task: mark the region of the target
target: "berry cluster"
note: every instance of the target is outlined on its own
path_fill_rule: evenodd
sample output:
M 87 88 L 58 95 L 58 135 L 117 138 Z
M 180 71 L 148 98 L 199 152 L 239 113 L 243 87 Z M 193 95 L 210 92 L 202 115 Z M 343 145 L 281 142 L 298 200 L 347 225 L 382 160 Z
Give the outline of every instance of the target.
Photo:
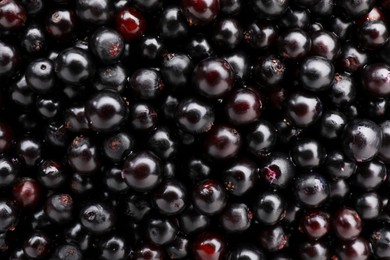
M 67 260 L 160 260 L 167 259 L 222 260 L 297 260 L 345 260 L 390 259 L 390 144 L 390 0 L 13 0 L 0 0 L 0 259 L 20 260 L 31 259 Z

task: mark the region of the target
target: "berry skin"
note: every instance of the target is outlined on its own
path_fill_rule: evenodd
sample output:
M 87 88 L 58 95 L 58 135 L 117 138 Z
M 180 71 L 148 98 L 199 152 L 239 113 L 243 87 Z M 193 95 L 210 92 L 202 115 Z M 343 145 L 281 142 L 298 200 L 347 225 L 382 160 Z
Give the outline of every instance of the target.
M 348 124 L 344 130 L 343 139 L 343 145 L 345 154 L 350 158 L 358 162 L 362 162 L 367 161 L 373 158 L 378 152 L 380 148 L 382 139 L 382 134 L 381 130 L 379 126 L 373 122 L 368 120 L 356 120 Z
M 329 232 L 330 228 L 330 217 L 328 213 L 321 211 L 313 210 L 306 213 L 305 212 L 301 226 L 302 229 L 309 238 L 316 239 L 314 240 L 319 239 L 324 236 Z
M 193 250 L 193 254 L 196 260 L 220 260 L 224 259 L 226 247 L 225 243 L 224 238 L 215 233 L 207 232 L 208 233 L 203 233 L 198 236 L 194 242 L 192 246 Z
M 218 14 L 220 10 L 220 0 L 181 0 L 181 7 L 183 12 L 186 17 L 189 24 L 192 25 L 203 25 L 207 24 L 211 22 L 215 19 Z
M 86 22 L 90 24 L 95 24 L 100 25 L 105 24 L 111 20 L 113 16 L 114 11 L 114 7 L 113 3 L 109 0 L 89 1 L 91 0 L 76 0 L 76 11 L 77 15 L 81 20 Z
M 121 10 L 115 14 L 115 28 L 122 36 L 126 41 L 129 41 L 140 38 L 144 34 L 146 27 L 146 21 L 142 15 L 136 10 L 130 7 Z
M 175 116 L 177 123 L 182 129 L 191 133 L 196 134 L 205 132 L 209 131 L 212 127 L 214 122 L 215 114 L 214 116 L 214 111 L 212 107 L 206 103 L 200 100 L 189 98 L 190 99 L 185 99 L 181 101 L 176 110 Z
M 5 200 L 1 200 L 0 203 L 0 232 L 5 232 L 10 229 L 12 229 L 15 225 L 17 220 L 18 214 L 17 209 L 14 204 L 10 201 Z
M 91 129 L 98 132 L 111 132 L 117 129 L 124 121 L 127 117 L 128 112 L 126 103 L 123 99 L 117 92 L 106 90 L 98 93 L 90 99 L 87 103 L 85 107 L 85 113 L 86 117 L 89 122 Z
M 121 58 L 124 52 L 124 42 L 122 36 L 114 30 L 102 27 L 95 31 L 90 38 L 90 46 L 89 44 L 91 50 L 98 59 L 102 62 L 106 64 L 112 64 L 118 62 Z
M 233 69 L 229 63 L 225 60 L 218 58 L 209 58 L 202 61 L 195 67 L 192 80 L 195 88 L 204 96 L 210 98 L 219 98 L 224 96 L 232 89 L 234 81 L 234 73 Z
M 242 89 L 233 90 L 227 97 L 225 110 L 227 114 L 228 120 L 232 123 L 236 125 L 243 125 L 252 123 L 256 121 L 260 118 L 263 106 L 263 103 L 261 98 L 256 91 L 248 88 Z
M 47 236 L 46 234 L 40 232 L 36 232 L 34 233 L 29 235 L 25 241 L 24 243 L 23 250 L 28 257 L 34 259 L 39 259 L 43 258 L 48 255 L 50 249 L 50 245 L 51 241 L 50 240 Z
M 57 194 L 59 195 L 54 195 L 48 198 L 45 204 L 44 209 L 45 212 L 48 217 L 53 221 L 60 224 L 69 222 L 73 217 L 73 200 L 71 196 L 67 194 Z
M 221 184 L 214 180 L 208 179 L 198 184 L 193 190 L 192 195 L 194 202 L 194 204 L 198 210 L 205 214 L 210 215 L 214 215 L 222 211 L 226 205 L 227 200 L 226 196 L 226 192 Z
M 26 12 L 22 5 L 16 0 L 8 0 L 6 1 L 4 0 L 0 2 L 0 28 L 4 29 L 5 30 L 13 30 L 20 29 L 25 26 L 25 21 L 26 23 L 27 17 Z
M 90 203 L 83 207 L 80 212 L 80 220 L 82 225 L 89 231 L 96 234 L 101 234 L 106 233 L 113 229 L 115 226 L 116 219 L 116 215 L 112 208 L 102 203 Z
M 362 230 L 362 222 L 360 217 L 358 213 L 355 211 L 351 209 L 345 208 L 346 209 L 341 209 L 334 214 L 332 218 L 333 220 L 333 230 L 340 239 L 347 240 L 355 240 L 359 235 Z
M 61 52 L 56 59 L 55 64 L 55 70 L 58 78 L 64 82 L 75 85 L 80 85 L 86 82 L 92 78 L 94 74 L 95 70 L 93 63 L 89 54 L 85 51 L 79 48 L 70 48 Z
M 61 10 L 56 10 L 50 13 L 49 14 L 46 23 L 46 30 L 49 35 L 59 41 L 70 40 L 75 36 L 76 22 L 76 16 L 73 11 L 64 9 L 59 9 Z
M 14 198 L 17 204 L 19 205 L 23 208 L 29 209 L 33 209 L 37 207 L 41 201 L 42 195 L 42 191 L 41 187 L 38 182 L 33 179 L 24 177 L 26 178 L 22 178 L 15 183 L 12 191 L 13 195 Z
M 315 56 L 307 59 L 302 63 L 300 70 L 300 79 L 303 85 L 303 87 L 311 91 L 320 91 L 329 88 L 333 80 L 335 75 L 335 71 L 333 66 L 331 62 L 324 58 L 319 56 Z
M 148 151 L 143 151 L 145 152 L 140 152 L 131 154 L 126 160 L 123 167 L 122 171 L 122 175 L 129 187 L 138 191 L 149 191 L 156 187 L 159 183 L 161 179 L 162 172 L 160 159 L 152 153 Z
M 204 144 L 205 150 L 207 155 L 211 157 L 212 159 L 221 160 L 232 158 L 236 156 L 241 146 L 241 136 L 239 132 L 234 128 L 229 127 L 225 126 L 213 126 L 213 128 L 207 133 L 206 138 Z
M 90 174 L 97 170 L 100 165 L 99 157 L 99 152 L 96 146 L 93 141 L 89 138 L 85 136 L 76 136 L 68 147 L 68 162 L 71 167 L 76 171 L 82 174 Z
M 52 91 L 56 84 L 55 79 L 54 63 L 48 59 L 38 59 L 30 63 L 27 68 L 25 73 L 26 81 L 31 89 L 35 92 L 40 94 L 44 94 Z
M 372 95 L 384 97 L 390 95 L 390 66 L 384 64 L 378 63 L 374 63 L 376 64 L 371 64 L 366 66 L 363 70 L 362 79 L 364 88 L 365 87 Z

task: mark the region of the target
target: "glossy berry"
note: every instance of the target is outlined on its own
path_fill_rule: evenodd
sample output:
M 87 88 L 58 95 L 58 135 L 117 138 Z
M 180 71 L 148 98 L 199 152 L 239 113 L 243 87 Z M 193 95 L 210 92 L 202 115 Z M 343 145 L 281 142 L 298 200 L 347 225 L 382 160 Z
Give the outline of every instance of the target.
M 350 74 L 346 73 L 336 73 L 335 78 L 329 90 L 328 95 L 331 101 L 334 105 L 338 107 L 342 106 L 346 106 L 350 104 L 355 100 L 356 96 L 356 84 Z
M 355 45 L 351 44 L 347 44 L 342 47 L 341 52 L 338 59 L 339 61 L 340 66 L 345 70 L 349 72 L 354 72 L 358 70 L 368 63 L 368 57 L 367 53 L 356 47 Z
M 14 204 L 10 201 L 6 200 L 1 200 L 0 203 L 0 232 L 4 232 L 15 227 L 17 219 L 18 215 L 17 209 Z
M 106 90 L 108 91 L 102 91 L 93 96 L 87 103 L 85 107 L 85 114 L 90 124 L 90 128 L 98 132 L 107 132 L 115 130 L 122 124 L 127 117 L 127 106 L 125 102 L 120 95 L 116 92 Z
M 327 154 L 327 156 L 324 165 L 326 172 L 332 177 L 330 178 L 339 179 L 344 179 L 348 178 L 354 174 L 356 170 L 357 166 L 355 162 L 350 160 L 340 151 L 335 150 Z
M 344 151 L 349 158 L 353 159 L 358 162 L 367 161 L 371 159 L 377 154 L 380 147 L 381 146 L 382 134 L 381 130 L 379 126 L 373 122 L 368 120 L 356 120 L 348 124 L 344 130 L 343 139 L 343 145 Z
M 156 126 L 157 124 L 158 116 L 157 112 L 154 107 L 148 104 L 144 103 L 136 103 L 130 108 L 129 117 L 131 125 L 135 130 L 146 132 L 153 130 Z
M 274 225 L 278 223 L 282 219 L 285 212 L 285 206 L 284 199 L 277 193 L 266 192 L 259 195 L 254 204 L 253 209 L 254 214 L 257 220 L 261 223 L 265 225 Z
M 236 245 L 233 249 L 229 250 L 227 258 L 229 260 L 242 260 L 246 259 L 257 260 L 261 260 L 266 259 L 264 254 L 261 249 L 253 244 L 238 244 L 240 245 Z
M 100 258 L 103 260 L 118 260 L 125 259 L 127 254 L 129 250 L 127 241 L 121 237 L 116 236 L 112 236 L 105 239 L 103 240 L 101 244 L 100 253 Z
M 243 125 L 247 124 L 252 123 L 258 120 L 261 115 L 263 107 L 263 102 L 259 94 L 255 90 L 247 88 L 233 90 L 227 97 L 225 107 L 226 113 L 229 121 L 236 125 Z
M 111 20 L 113 16 L 114 10 L 114 6 L 112 2 L 108 0 L 91 1 L 89 0 L 76 0 L 76 12 L 79 19 L 90 24 L 99 25 L 105 24 Z
M 167 215 L 171 215 L 178 214 L 184 210 L 186 206 L 188 198 L 187 192 L 185 186 L 181 183 L 175 180 L 168 180 L 160 185 L 154 192 L 153 197 L 153 201 L 157 209 L 163 214 Z
M 231 194 L 237 196 L 241 196 L 245 194 L 254 188 L 257 182 L 257 178 L 258 170 L 254 162 L 246 159 L 240 159 L 235 161 L 232 165 L 228 167 L 224 173 L 223 178 L 224 185 L 226 190 Z
M 184 16 L 181 11 L 178 7 L 167 7 L 163 12 L 160 19 L 159 24 L 159 28 L 160 36 L 164 39 L 170 41 L 179 40 L 183 40 L 188 34 L 188 24 Z
M 233 204 L 229 206 L 227 206 L 221 216 L 221 220 L 223 228 L 227 231 L 230 232 L 241 232 L 247 230 L 250 226 L 253 215 L 248 206 L 242 203 L 238 204 Z
M 96 146 L 93 141 L 89 137 L 83 136 L 76 136 L 68 147 L 68 162 L 71 167 L 78 172 L 82 174 L 88 174 L 92 173 L 97 170 L 100 165 L 99 157 L 99 152 Z
M 387 170 L 384 163 L 380 161 L 376 160 L 370 160 L 372 161 L 362 163 L 358 165 L 355 175 L 355 180 L 354 184 L 358 187 L 366 191 L 371 191 L 380 187 L 380 186 L 387 178 Z
M 135 97 L 141 99 L 146 100 L 150 100 L 160 97 L 161 93 L 164 88 L 164 83 L 159 72 L 153 69 L 142 68 L 135 71 L 131 76 L 129 80 L 130 85 L 130 89 Z
M 196 185 L 192 192 L 193 201 L 196 208 L 203 213 L 209 215 L 214 215 L 220 212 L 224 209 L 227 202 L 226 192 L 221 184 L 214 180 L 208 179 Z
M 59 195 L 54 195 L 48 198 L 45 203 L 44 210 L 46 214 L 50 219 L 53 222 L 61 224 L 69 222 L 73 217 L 73 202 L 74 204 L 72 197 L 68 194 L 57 194 Z
M 295 191 L 296 197 L 299 203 L 300 203 L 306 207 L 318 207 L 322 204 L 328 199 L 329 195 L 329 185 L 327 180 L 322 176 L 316 173 L 308 173 L 306 174 L 302 174 L 296 179 L 295 184 Z
M 114 162 L 118 162 L 120 161 L 128 154 L 133 150 L 134 144 L 134 139 L 127 133 L 123 132 L 119 132 L 106 137 L 103 142 L 103 151 L 106 157 Z
M 161 175 L 161 163 L 159 158 L 149 151 L 145 151 L 131 154 L 126 160 L 123 167 L 122 171 L 122 175 L 129 187 L 138 191 L 149 191 L 158 185 L 160 181 Z
M 89 39 L 90 42 L 89 47 L 92 52 L 102 63 L 106 64 L 110 64 L 115 63 L 119 61 L 123 55 L 125 46 L 122 36 L 117 32 L 115 30 L 104 27 L 101 27 L 92 34 Z
M 289 241 L 289 239 L 285 231 L 282 226 L 278 225 L 276 225 L 271 227 L 267 227 L 263 229 L 261 229 L 258 235 L 259 237 L 259 241 L 262 248 L 269 252 L 277 252 L 281 250 L 287 246 Z
M 177 232 L 177 228 L 173 222 L 167 219 L 155 218 L 148 220 L 148 224 L 146 228 L 147 235 L 150 240 L 153 244 L 160 245 L 164 245 L 169 243 L 173 241 L 175 238 Z
M 220 0 L 199 0 L 201 1 L 193 0 L 181 0 L 181 7 L 183 12 L 186 17 L 189 24 L 192 25 L 204 25 L 211 22 L 215 19 L 218 14 L 220 10 Z
M 329 259 L 331 254 L 331 252 L 326 243 L 321 242 L 317 241 L 309 241 L 301 243 L 299 250 L 300 259 L 308 260 L 311 259 Z
M 211 159 L 215 159 L 220 160 L 232 158 L 236 156 L 241 146 L 241 136 L 239 132 L 234 128 L 229 127 L 225 126 L 220 126 L 216 125 L 207 133 L 206 138 L 204 144 L 205 150 L 207 155 L 211 157 Z
M 12 76 L 16 71 L 20 63 L 20 55 L 18 50 L 12 45 L 10 45 L 0 40 L 0 77 Z
M 269 1 L 265 0 L 253 0 L 252 3 L 254 10 L 260 15 L 262 15 L 269 19 L 275 19 L 281 17 L 281 16 L 286 10 L 288 6 L 289 2 L 288 0 L 282 1 L 273 0 Z
M 233 86 L 234 80 L 234 73 L 233 69 L 229 63 L 225 60 L 218 58 L 210 58 L 202 61 L 195 67 L 192 80 L 195 88 L 197 90 L 203 95 L 209 98 L 219 98 L 224 96 L 230 91 Z
M 6 156 L 2 155 L 4 156 L 0 156 L 0 187 L 9 187 L 16 181 L 20 174 L 20 163 L 18 159 Z
M 370 12 L 373 7 L 375 3 L 375 1 L 371 0 L 366 0 L 357 2 L 352 0 L 348 0 L 341 3 L 341 6 L 346 14 L 349 16 L 354 17 L 360 17 Z
M 304 214 L 303 219 L 301 225 L 301 227 L 303 231 L 309 238 L 314 239 L 319 239 L 324 236 L 329 232 L 331 224 L 330 221 L 330 217 L 328 213 L 321 211 L 313 210 Z
M 353 258 L 357 258 L 359 259 L 366 260 L 370 259 L 371 254 L 370 250 L 370 246 L 367 240 L 361 237 L 359 237 L 355 240 L 350 241 L 346 241 L 342 243 L 340 243 L 336 249 L 336 253 L 340 260 L 345 260 Z
M 40 94 L 44 94 L 52 90 L 55 86 L 56 80 L 55 76 L 54 65 L 52 61 L 48 59 L 38 59 L 30 63 L 27 68 L 25 74 L 26 80 L 29 86 L 36 92 Z
M 333 80 L 335 75 L 335 71 L 333 66 L 331 62 L 324 58 L 319 56 L 315 56 L 307 59 L 303 62 L 300 68 L 300 80 L 303 85 L 303 87 L 311 91 L 320 91 L 329 88 Z
M 72 39 L 75 35 L 76 23 L 76 16 L 73 11 L 64 9 L 59 9 L 61 10 L 56 10 L 49 13 L 46 23 L 46 30 L 49 35 L 59 41 L 68 40 Z
M 306 57 L 310 50 L 311 46 L 311 40 L 305 31 L 298 29 L 288 30 L 280 39 L 279 42 L 279 51 L 281 56 L 288 59 L 300 59 Z
M 278 34 L 278 32 L 276 28 L 273 24 L 261 22 L 255 22 L 251 24 L 250 24 L 246 30 L 244 32 L 244 42 L 254 49 L 266 49 L 270 47 L 276 42 Z
M 26 11 L 20 3 L 19 1 L 15 0 L 8 0 L 6 1 L 1 1 L 0 4 L 0 27 L 5 30 L 15 30 L 24 27 L 25 23 L 27 19 Z
M 332 140 L 337 140 L 341 135 L 346 124 L 346 120 L 345 116 L 341 113 L 337 111 L 329 111 L 323 115 L 320 122 L 320 132 L 321 136 L 327 139 Z
M 190 252 L 190 241 L 186 238 L 183 236 L 177 236 L 173 242 L 166 246 L 167 255 L 172 259 L 178 259 L 185 258 Z
M 36 208 L 39 204 L 41 200 L 42 196 L 42 191 L 41 187 L 38 182 L 33 179 L 24 177 L 26 178 L 22 178 L 15 183 L 12 190 L 13 196 L 16 202 L 22 207 L 27 209 L 31 209 Z
M 31 167 L 35 165 L 40 161 L 42 154 L 42 143 L 34 138 L 27 136 L 17 142 L 17 148 L 18 154 L 22 162 L 23 162 L 29 167 Z
M 165 256 L 163 249 L 153 244 L 142 244 L 144 245 L 140 246 L 133 251 L 135 251 L 134 254 L 133 258 L 136 260 L 152 259 L 155 260 L 163 260 Z
M 61 52 L 56 59 L 55 64 L 55 70 L 58 78 L 64 82 L 75 85 L 80 85 L 91 79 L 93 77 L 95 69 L 89 54 L 85 51 L 79 48 L 68 48 Z
M 285 29 L 293 29 L 299 27 L 297 28 L 307 29 L 308 26 L 309 28 L 310 22 L 310 18 L 309 13 L 307 9 L 295 8 L 294 9 L 294 6 L 287 8 L 287 9 L 281 18 L 278 24 L 280 28 Z
M 55 259 L 62 260 L 70 259 L 77 260 L 81 260 L 83 257 L 83 255 L 81 251 L 77 246 L 70 244 L 66 244 L 58 247 L 57 248 L 54 253 L 52 257 L 55 257 Z
M 356 201 L 356 210 L 363 220 L 369 220 L 374 219 L 378 217 L 382 210 L 382 203 L 381 198 L 378 194 L 374 192 L 369 192 L 371 193 L 366 193 L 359 196 Z
M 321 30 L 316 32 L 311 35 L 312 43 L 311 54 L 321 56 L 329 60 L 333 60 L 334 59 L 339 55 L 340 49 L 340 42 L 337 36 L 330 32 Z
M 387 227 L 383 227 L 381 228 L 373 231 L 372 235 L 371 236 L 371 243 L 375 256 L 379 258 L 383 258 L 390 257 L 390 245 L 388 241 L 389 241 L 390 235 L 390 231 Z
M 229 49 L 233 49 L 237 47 L 240 43 L 242 39 L 243 35 L 243 31 L 242 31 L 240 23 L 237 20 L 233 19 L 225 19 L 218 21 L 214 29 L 215 33 L 213 37 L 214 38 L 214 42 L 217 47 L 218 48 Z
M 161 68 L 161 74 L 163 78 L 165 83 L 169 86 L 179 91 L 184 89 L 190 82 L 190 77 L 192 73 L 193 69 L 193 63 L 190 58 L 186 55 L 173 53 L 164 55 L 163 62 Z
M 292 180 L 295 174 L 295 167 L 292 162 L 290 158 L 286 155 L 281 153 L 275 153 L 266 159 L 260 171 L 260 178 L 265 181 L 269 185 L 278 188 L 285 188 Z
M 292 123 L 298 127 L 306 127 L 311 125 L 315 123 L 320 117 L 322 113 L 322 102 L 318 97 L 308 93 L 294 93 L 287 99 L 286 104 L 287 114 Z
M 56 161 L 50 160 L 44 160 L 39 166 L 38 170 L 37 177 L 40 183 L 44 186 L 49 189 L 56 189 L 62 186 L 65 182 L 67 178 L 66 172 L 63 165 L 60 163 Z
M 115 14 L 115 28 L 122 36 L 126 41 L 129 41 L 140 38 L 144 34 L 146 27 L 146 21 L 142 15 L 136 10 L 133 8 L 129 7 L 121 10 Z
M 27 236 L 26 240 L 24 241 L 23 250 L 28 257 L 34 259 L 39 259 L 43 258 L 47 256 L 50 250 L 50 246 L 51 242 L 47 235 L 38 231 Z
M 256 63 L 254 70 L 255 73 L 254 76 L 256 83 L 262 86 L 275 86 L 282 83 L 286 76 L 287 72 L 287 68 L 285 62 L 280 58 L 274 55 L 267 55 L 269 56 L 260 57 Z
M 311 139 L 302 139 L 297 141 L 294 145 L 291 150 L 291 156 L 295 164 L 300 167 L 308 169 L 320 167 L 323 162 L 325 158 L 325 151 L 318 141 Z
M 356 239 L 359 235 L 362 229 L 362 222 L 360 217 L 358 213 L 351 209 L 345 208 L 337 211 L 333 216 L 333 230 L 337 236 L 341 239 L 346 240 L 352 240 Z
M 119 92 L 123 92 L 124 89 L 127 82 L 127 72 L 123 65 L 118 63 L 118 64 L 109 65 L 98 69 L 96 73 L 96 78 L 94 82 L 94 86 L 98 91 L 107 89 L 111 89 L 115 90 Z
M 192 247 L 193 251 L 193 255 L 196 260 L 202 260 L 206 259 L 213 260 L 220 260 L 224 259 L 225 255 L 226 245 L 225 239 L 219 235 L 215 233 L 210 232 L 206 232 L 197 236 L 197 237 L 193 243 Z
M 116 215 L 111 207 L 102 203 L 89 203 L 81 209 L 80 214 L 80 220 L 82 225 L 89 231 L 93 233 L 98 234 L 106 233 L 113 229 L 115 225 L 116 219 Z
M 390 93 L 390 80 L 389 82 L 390 67 L 386 64 L 379 63 L 375 63 L 366 66 L 363 70 L 362 78 L 363 86 L 372 94 L 376 96 L 388 96 Z

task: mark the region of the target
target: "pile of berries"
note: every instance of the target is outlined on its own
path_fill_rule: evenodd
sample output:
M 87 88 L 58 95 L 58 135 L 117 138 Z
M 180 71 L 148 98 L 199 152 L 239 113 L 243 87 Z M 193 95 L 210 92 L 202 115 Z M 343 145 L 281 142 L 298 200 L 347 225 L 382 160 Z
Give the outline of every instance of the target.
M 161 260 L 166 259 L 211 260 L 308 260 L 345 260 L 390 259 L 390 132 L 390 0 L 0 0 L 0 259 L 97 260 Z

